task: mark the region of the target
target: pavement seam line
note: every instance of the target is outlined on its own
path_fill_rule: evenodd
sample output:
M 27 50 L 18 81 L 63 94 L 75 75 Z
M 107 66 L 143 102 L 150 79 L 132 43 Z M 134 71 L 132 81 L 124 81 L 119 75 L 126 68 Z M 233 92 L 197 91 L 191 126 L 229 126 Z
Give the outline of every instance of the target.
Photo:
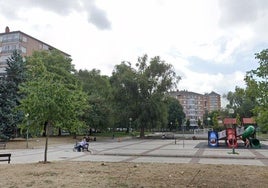
M 168 143 L 155 148 L 149 150 L 142 153 L 138 155 L 133 156 L 127 159 L 120 161 L 123 162 L 129 162 L 134 160 L 142 156 L 144 156 L 149 153 L 156 150 L 160 149 L 169 145 L 173 143 L 172 141 L 172 143 Z

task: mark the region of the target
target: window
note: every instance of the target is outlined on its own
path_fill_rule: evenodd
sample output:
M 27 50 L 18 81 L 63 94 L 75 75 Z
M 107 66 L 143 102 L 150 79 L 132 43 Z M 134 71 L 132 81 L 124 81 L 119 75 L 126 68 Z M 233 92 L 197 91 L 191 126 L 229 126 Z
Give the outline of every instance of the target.
M 24 36 L 23 35 L 22 40 L 23 42 L 27 42 L 27 38 Z
M 26 53 L 27 51 L 25 47 L 21 46 L 21 51 L 22 53 Z
M 49 49 L 47 45 L 43 44 L 43 48 L 44 50 L 48 50 Z
M 5 62 L 7 60 L 5 59 L 9 59 L 7 58 L 11 56 L 1 56 L 0 58 L 0 62 Z

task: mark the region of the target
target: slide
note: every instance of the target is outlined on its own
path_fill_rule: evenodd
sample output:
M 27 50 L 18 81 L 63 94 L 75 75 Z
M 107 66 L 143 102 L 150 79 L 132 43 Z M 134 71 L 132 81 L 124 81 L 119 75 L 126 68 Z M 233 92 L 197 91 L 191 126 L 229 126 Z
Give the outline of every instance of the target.
M 242 139 L 245 140 L 247 138 L 248 138 L 253 135 L 255 130 L 254 126 L 251 126 L 251 125 L 247 127 L 245 131 L 244 131 L 242 135 Z
M 251 126 L 248 126 L 242 135 L 242 140 L 245 141 L 246 141 L 247 138 L 250 142 L 250 146 L 254 148 L 260 148 L 261 146 L 260 141 L 258 139 L 254 138 L 252 138 L 255 132 L 255 130 L 254 126 L 250 125 Z
M 238 146 L 236 135 L 235 130 L 236 129 L 231 128 L 227 128 L 226 132 L 227 134 L 227 146 L 230 148 L 234 148 L 232 147 L 237 148 Z

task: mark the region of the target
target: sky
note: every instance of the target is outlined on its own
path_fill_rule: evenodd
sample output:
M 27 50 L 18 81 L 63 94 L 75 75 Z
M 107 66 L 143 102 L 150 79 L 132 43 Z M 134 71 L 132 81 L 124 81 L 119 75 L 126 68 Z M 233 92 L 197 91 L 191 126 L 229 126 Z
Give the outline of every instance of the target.
M 109 0 L 19 0 L 0 0 L 0 32 L 4 32 L 6 25 L 13 31 L 21 31 L 71 55 L 74 64 L 76 69 L 90 70 L 97 69 L 104 75 L 111 75 L 115 67 L 123 61 L 130 61 L 134 66 L 138 58 L 146 54 L 151 58 L 159 55 L 167 63 L 172 64 L 176 73 L 182 78 L 178 85 L 178 90 L 186 90 L 202 94 L 214 91 L 222 96 L 230 91 L 234 91 L 236 86 L 245 88 L 244 77 L 246 72 L 258 68 L 258 62 L 255 58 L 255 54 L 266 48 L 268 43 L 268 0 Z

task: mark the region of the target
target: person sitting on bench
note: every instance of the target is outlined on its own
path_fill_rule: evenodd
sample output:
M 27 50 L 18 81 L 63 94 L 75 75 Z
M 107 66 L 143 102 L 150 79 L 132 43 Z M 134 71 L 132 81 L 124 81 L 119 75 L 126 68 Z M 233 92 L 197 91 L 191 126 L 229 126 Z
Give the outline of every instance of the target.
M 84 149 L 88 146 L 88 142 L 86 142 L 86 137 L 84 137 L 81 142 L 78 143 L 76 147 L 77 151 L 79 152 Z

